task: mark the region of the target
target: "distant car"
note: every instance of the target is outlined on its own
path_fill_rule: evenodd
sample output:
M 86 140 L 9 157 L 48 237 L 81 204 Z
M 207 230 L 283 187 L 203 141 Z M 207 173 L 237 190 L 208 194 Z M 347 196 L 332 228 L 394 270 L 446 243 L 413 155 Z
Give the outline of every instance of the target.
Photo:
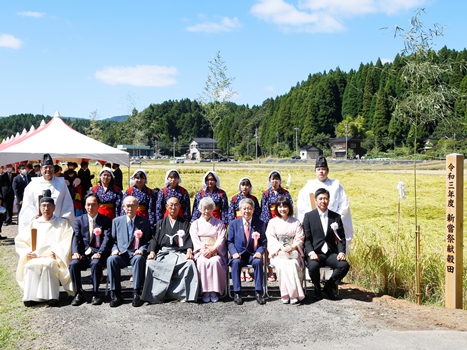
M 363 154 L 361 157 L 361 159 L 367 159 L 371 158 L 371 154 Z
M 132 164 L 141 164 L 142 163 L 141 160 L 137 159 L 133 160 L 129 163 Z
M 293 157 L 292 155 L 292 159 L 300 159 L 302 158 L 298 155 L 294 155 Z
M 223 157 L 221 158 L 219 158 L 218 162 L 226 162 L 229 160 L 227 158 Z

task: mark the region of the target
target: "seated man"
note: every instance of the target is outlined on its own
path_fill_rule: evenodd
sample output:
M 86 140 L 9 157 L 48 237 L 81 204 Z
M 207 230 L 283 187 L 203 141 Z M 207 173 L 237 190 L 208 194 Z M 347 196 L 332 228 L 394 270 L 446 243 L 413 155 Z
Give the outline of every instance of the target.
M 54 216 L 55 205 L 54 200 L 50 196 L 50 191 L 46 191 L 45 195 L 40 202 L 40 209 L 42 216 L 34 220 L 24 229 L 19 232 L 15 239 L 16 250 L 19 255 L 19 260 L 16 275 L 18 283 L 24 292 L 23 299 L 25 306 L 31 306 L 39 302 L 48 301 L 50 306 L 54 306 L 58 303 L 60 283 L 70 296 L 74 293 L 68 269 L 70 261 L 73 230 L 66 219 Z
M 111 298 L 110 307 L 115 307 L 120 306 L 123 302 L 123 298 L 121 294 L 121 269 L 130 265 L 132 266 L 133 282 L 133 300 L 132 304 L 135 308 L 141 306 L 145 303 L 141 299 L 141 292 L 144 282 L 146 263 L 146 258 L 148 243 L 151 238 L 151 229 L 149 221 L 146 218 L 136 215 L 138 205 L 138 201 L 134 196 L 129 196 L 124 199 L 122 206 L 126 215 L 115 218 L 112 223 L 112 236 L 113 244 L 111 256 L 107 260 L 108 277 L 110 281 Z
M 325 284 L 324 289 L 328 295 L 329 299 L 333 300 L 337 299 L 337 294 L 338 282 L 345 277 L 350 267 L 346 259 L 346 239 L 340 214 L 328 210 L 329 200 L 329 193 L 325 188 L 320 188 L 315 193 L 315 199 L 316 209 L 305 214 L 303 221 L 303 227 L 305 235 L 305 250 L 307 257 L 307 263 L 310 277 L 315 289 L 314 294 L 317 300 L 321 299 L 320 272 L 320 267 L 328 266 L 334 269 L 332 276 Z
M 81 272 L 90 267 L 93 287 L 91 305 L 102 305 L 102 300 L 99 296 L 98 291 L 103 269 L 106 265 L 106 261 L 110 251 L 111 219 L 99 213 L 98 210 L 100 203 L 99 197 L 92 192 L 85 197 L 85 209 L 87 213 L 78 217 L 75 221 L 72 245 L 72 260 L 69 267 L 70 275 L 74 286 L 77 293 L 71 304 L 73 306 L 78 306 L 85 302 L 84 292 L 82 288 L 81 276 Z
M 234 290 L 234 302 L 238 305 L 244 304 L 240 295 L 241 287 L 240 274 L 242 267 L 251 264 L 254 269 L 254 274 L 256 297 L 256 301 L 261 305 L 266 304 L 263 295 L 263 254 L 265 253 L 267 241 L 265 234 L 265 224 L 260 220 L 253 217 L 254 208 L 255 204 L 251 198 L 244 198 L 239 203 L 239 207 L 243 217 L 231 221 L 228 231 L 228 248 L 230 255 L 230 259 L 229 263 L 232 269 L 232 279 Z

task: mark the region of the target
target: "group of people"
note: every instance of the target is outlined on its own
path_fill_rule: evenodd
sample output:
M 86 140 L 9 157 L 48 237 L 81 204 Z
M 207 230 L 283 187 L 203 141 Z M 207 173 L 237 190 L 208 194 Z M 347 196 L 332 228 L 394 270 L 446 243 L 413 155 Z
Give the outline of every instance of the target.
M 28 306 L 40 302 L 57 303 L 59 284 L 73 297 L 72 305 L 77 306 L 87 301 L 81 280 L 81 271 L 90 268 L 93 287 L 91 305 L 99 305 L 104 301 L 98 291 L 104 268 L 107 268 L 111 294 L 110 307 L 117 307 L 123 303 L 121 276 L 121 269 L 132 266 L 133 306 L 175 300 L 194 302 L 200 297 L 203 302 L 217 302 L 226 292 L 227 269 L 230 265 L 235 304 L 243 304 L 241 294 L 242 282 L 254 280 L 255 298 L 260 305 L 264 304 L 264 264 L 270 264 L 275 268 L 283 303 L 297 304 L 306 297 L 302 286 L 305 261 L 315 290 L 315 299 L 321 298 L 319 268 L 326 265 L 334 269 L 333 274 L 323 287 L 329 298 L 335 299 L 338 282 L 347 274 L 349 267 L 346 258 L 353 232 L 347 198 L 341 184 L 326 177 L 329 170 L 325 157 L 320 157 L 316 163 L 317 180 L 310 180 L 300 192 L 297 205 L 297 218 L 294 217 L 294 204 L 289 192 L 281 186 L 281 174 L 274 170 L 268 176 L 268 189 L 262 193 L 261 204 L 252 193 L 252 182 L 246 177 L 240 179 L 237 193 L 229 199 L 220 186 L 220 179 L 214 171 L 208 171 L 203 177 L 202 188 L 194 197 L 193 209 L 190 211 L 190 196 L 182 186 L 179 171 L 172 169 L 166 172 L 164 188 L 157 191 L 147 187 L 148 174 L 142 169 L 137 169 L 131 177 L 130 186 L 124 193 L 115 183 L 115 173 L 106 165 L 99 172 L 98 184 L 90 186 L 84 197 L 83 213 L 75 218 L 76 211 L 65 179 L 54 175 L 53 159 L 46 153 L 41 164 L 41 176 L 33 179 L 24 190 L 23 210 L 19 214 L 19 233 L 15 240 L 17 252 L 20 256 L 16 278 L 24 291 L 23 302 Z M 269 281 L 276 278 L 272 273 L 268 273 Z M 250 266 L 255 274 L 250 276 Z

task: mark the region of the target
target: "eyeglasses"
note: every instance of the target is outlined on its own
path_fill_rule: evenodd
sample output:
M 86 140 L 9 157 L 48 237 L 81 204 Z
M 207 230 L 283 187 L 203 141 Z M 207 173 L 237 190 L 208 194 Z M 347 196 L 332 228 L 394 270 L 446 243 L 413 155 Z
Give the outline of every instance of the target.
M 125 207 L 130 208 L 137 207 L 138 205 L 138 203 L 134 203 L 132 204 L 125 204 Z

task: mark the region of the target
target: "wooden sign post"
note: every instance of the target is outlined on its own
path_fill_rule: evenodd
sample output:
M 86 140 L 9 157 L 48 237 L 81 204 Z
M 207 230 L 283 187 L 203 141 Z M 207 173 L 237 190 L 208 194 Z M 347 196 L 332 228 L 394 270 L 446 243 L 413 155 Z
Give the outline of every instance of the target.
M 464 177 L 463 170 L 464 157 L 460 154 L 448 154 L 446 161 L 446 215 L 445 219 L 446 235 L 446 258 L 445 307 L 452 308 L 462 309 L 463 307 L 463 225 L 463 201 Z

